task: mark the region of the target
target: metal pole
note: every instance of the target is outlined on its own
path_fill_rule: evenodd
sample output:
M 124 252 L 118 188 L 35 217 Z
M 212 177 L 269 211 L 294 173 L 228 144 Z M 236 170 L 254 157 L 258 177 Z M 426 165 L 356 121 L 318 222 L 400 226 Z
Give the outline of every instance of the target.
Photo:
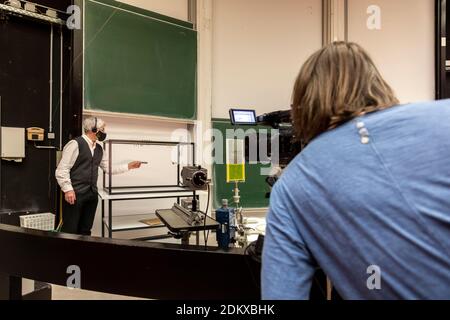
M 182 235 L 182 237 L 181 244 L 184 245 L 189 245 L 190 239 L 190 233 L 188 232 L 184 232 Z
M 105 236 L 105 200 L 103 199 L 101 199 L 101 226 L 102 238 L 106 237 Z
M 63 59 L 63 45 L 64 41 L 63 34 L 64 29 L 62 28 L 61 28 L 60 57 L 60 118 L 59 125 L 60 133 L 60 137 L 59 142 L 60 140 L 59 150 L 62 150 L 63 142 L 62 143 L 62 139 L 63 133 L 62 135 L 63 127 L 62 123 L 63 121 L 63 71 L 63 66 L 64 68 Z
M 0 155 L 1 157 L 2 149 L 2 96 L 0 96 Z M 2 172 L 1 167 L 2 169 L 2 162 L 0 157 L 0 209 L 2 209 L 2 197 L 3 199 L 2 191 L 2 187 L 1 189 L 2 183 Z
M 180 144 L 178 144 L 177 147 L 177 183 L 179 187 L 181 184 L 180 177 L 181 173 L 180 168 Z
M 104 170 L 102 170 L 103 174 L 103 190 L 107 191 L 106 190 L 106 174 Z M 107 145 L 104 141 L 103 146 L 104 153 L 105 152 L 107 152 Z
M 188 0 L 188 21 L 192 23 L 193 25 L 194 30 L 197 30 L 197 0 Z
M 194 212 L 194 213 L 198 211 L 199 211 L 198 203 L 197 198 L 196 192 L 194 189 L 193 194 L 192 208 L 192 212 Z
M 108 233 L 109 239 L 112 239 L 113 221 L 112 214 L 112 200 L 109 200 L 108 203 Z
M 50 93 L 49 112 L 49 133 L 53 132 L 52 122 L 53 104 L 53 55 L 54 35 L 54 28 L 52 23 L 51 27 L 50 44 L 50 70 L 49 89 Z
M 345 19 L 344 23 L 345 25 L 345 41 L 349 41 L 348 37 L 349 31 L 349 7 L 348 0 L 346 0 L 344 1 L 345 13 Z
M 109 161 L 108 165 L 109 173 L 108 171 L 109 181 L 109 193 L 111 196 L 112 192 L 112 142 L 110 139 L 109 144 L 109 148 L 108 161 Z
M 324 46 L 328 44 L 329 26 L 329 20 L 328 9 L 329 1 L 327 0 L 322 0 L 322 45 Z

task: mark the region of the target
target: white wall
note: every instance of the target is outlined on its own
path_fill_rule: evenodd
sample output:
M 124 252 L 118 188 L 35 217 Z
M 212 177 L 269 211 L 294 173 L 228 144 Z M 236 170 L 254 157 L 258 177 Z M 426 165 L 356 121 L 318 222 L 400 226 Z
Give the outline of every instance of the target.
M 285 109 L 290 107 L 293 84 L 302 64 L 310 54 L 321 47 L 322 41 L 322 15 L 321 0 L 213 0 L 213 118 L 228 118 L 228 110 L 232 107 L 246 107 L 256 109 L 258 113 L 262 113 Z
M 383 75 L 394 89 L 402 103 L 413 102 L 427 100 L 433 100 L 435 96 L 434 69 L 435 58 L 434 41 L 434 1 L 428 0 L 349 0 L 349 40 L 360 44 L 367 49 L 375 61 Z M 370 5 L 378 5 L 381 9 L 381 19 L 382 23 L 381 30 L 369 30 L 366 23 L 368 18 L 367 9 Z
M 188 0 L 118 0 L 118 1 L 141 8 L 152 11 L 172 17 L 182 20 L 188 21 Z

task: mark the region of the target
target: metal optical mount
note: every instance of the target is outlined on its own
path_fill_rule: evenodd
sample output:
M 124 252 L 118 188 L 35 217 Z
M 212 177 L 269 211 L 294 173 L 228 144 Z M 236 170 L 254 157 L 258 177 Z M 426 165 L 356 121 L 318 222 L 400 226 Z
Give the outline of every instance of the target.
M 181 173 L 182 181 L 183 186 L 188 188 L 191 190 L 207 190 L 207 186 L 209 182 L 208 178 L 208 174 L 207 170 L 199 166 L 188 166 L 183 168 Z

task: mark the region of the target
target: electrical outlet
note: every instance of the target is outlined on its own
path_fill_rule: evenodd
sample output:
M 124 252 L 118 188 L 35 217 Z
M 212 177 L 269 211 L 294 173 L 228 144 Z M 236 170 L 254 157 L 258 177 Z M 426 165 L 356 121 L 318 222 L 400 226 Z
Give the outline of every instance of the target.
M 56 138 L 55 133 L 48 133 L 48 139 L 50 140 L 54 140 Z

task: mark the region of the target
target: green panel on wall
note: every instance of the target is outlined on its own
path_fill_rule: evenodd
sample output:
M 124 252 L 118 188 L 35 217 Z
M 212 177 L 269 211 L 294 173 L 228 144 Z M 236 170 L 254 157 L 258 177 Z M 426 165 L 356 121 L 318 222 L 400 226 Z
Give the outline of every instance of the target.
M 136 114 L 160 116 L 183 119 L 195 119 L 197 99 L 197 33 L 189 23 L 176 20 L 118 2 L 107 0 L 96 1 L 85 0 L 85 108 L 105 111 Z
M 261 175 L 261 169 L 271 165 L 253 164 L 246 163 L 246 182 L 238 184 L 241 192 L 241 205 L 245 208 L 265 208 L 269 206 L 269 199 L 266 198 L 266 194 L 270 191 L 270 187 L 265 182 L 266 176 Z M 225 159 L 221 159 L 223 164 L 214 164 L 213 169 L 214 193 L 213 197 L 215 208 L 221 207 L 221 199 L 228 199 L 231 207 L 234 187 L 234 183 L 226 183 L 226 168 Z M 227 129 L 241 129 L 245 130 L 252 129 L 268 129 L 267 127 L 259 126 L 233 126 L 229 120 L 213 120 L 213 129 L 219 130 L 223 136 L 223 145 L 225 149 L 226 133 Z M 224 157 L 226 151 L 224 148 Z

